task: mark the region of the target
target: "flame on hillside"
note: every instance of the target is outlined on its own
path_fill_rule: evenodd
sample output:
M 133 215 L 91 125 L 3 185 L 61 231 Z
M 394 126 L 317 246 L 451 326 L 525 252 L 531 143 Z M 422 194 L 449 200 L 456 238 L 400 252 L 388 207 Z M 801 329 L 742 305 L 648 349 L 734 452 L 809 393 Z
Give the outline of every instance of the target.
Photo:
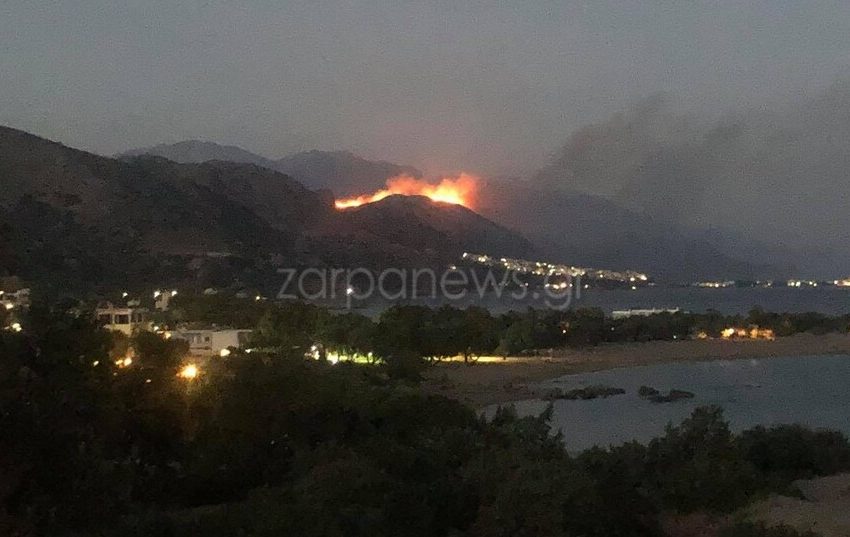
M 385 188 L 369 194 L 335 200 L 336 209 L 345 209 L 379 201 L 391 195 L 418 195 L 427 197 L 434 201 L 462 205 L 469 208 L 473 208 L 478 181 L 477 177 L 466 173 L 462 173 L 456 177 L 444 177 L 436 185 L 405 174 L 388 179 Z

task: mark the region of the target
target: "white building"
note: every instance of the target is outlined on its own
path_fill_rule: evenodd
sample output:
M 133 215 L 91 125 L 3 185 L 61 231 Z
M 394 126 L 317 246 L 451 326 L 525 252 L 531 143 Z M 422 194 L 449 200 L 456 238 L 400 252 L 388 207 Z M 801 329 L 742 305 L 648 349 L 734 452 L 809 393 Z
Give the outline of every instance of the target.
M 172 338 L 184 340 L 188 342 L 191 354 L 199 356 L 226 356 L 231 348 L 244 348 L 252 331 L 247 329 L 213 329 L 179 329 L 170 333 Z
M 171 298 L 177 295 L 177 290 L 156 290 L 154 293 L 155 309 L 159 311 L 168 311 Z
M 26 309 L 30 303 L 30 289 L 26 288 L 23 288 L 13 292 L 4 291 L 0 290 L 0 307 L 9 310 L 20 308 Z
M 616 320 L 635 316 L 648 316 L 665 313 L 675 314 L 679 312 L 680 308 L 676 308 L 672 309 L 642 309 L 616 310 L 612 311 L 612 318 Z
M 150 330 L 151 324 L 147 317 L 148 310 L 144 308 L 120 307 L 115 307 L 110 303 L 106 303 L 96 309 L 96 317 L 98 322 L 104 327 L 110 330 L 121 332 L 128 336 L 132 336 L 134 332 L 141 330 Z

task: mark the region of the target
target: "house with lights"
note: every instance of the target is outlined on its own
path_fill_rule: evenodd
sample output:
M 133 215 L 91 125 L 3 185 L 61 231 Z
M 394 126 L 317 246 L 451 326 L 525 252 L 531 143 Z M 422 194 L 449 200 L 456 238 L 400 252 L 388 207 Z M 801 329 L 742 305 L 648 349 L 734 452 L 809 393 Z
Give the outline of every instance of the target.
M 0 290 L 0 306 L 7 310 L 20 309 L 26 309 L 30 303 L 30 289 L 26 288 L 22 288 L 15 291 L 6 291 Z
M 117 307 L 110 303 L 105 303 L 98 306 L 95 313 L 98 323 L 106 329 L 123 333 L 128 336 L 132 336 L 136 332 L 142 330 L 150 330 L 152 325 L 148 318 L 148 311 L 146 308 L 130 307 Z
M 245 347 L 252 330 L 246 329 L 206 328 L 208 329 L 178 329 L 171 332 L 171 338 L 187 341 L 189 348 L 190 354 L 203 357 L 216 356 L 228 356 L 231 348 L 241 349 Z

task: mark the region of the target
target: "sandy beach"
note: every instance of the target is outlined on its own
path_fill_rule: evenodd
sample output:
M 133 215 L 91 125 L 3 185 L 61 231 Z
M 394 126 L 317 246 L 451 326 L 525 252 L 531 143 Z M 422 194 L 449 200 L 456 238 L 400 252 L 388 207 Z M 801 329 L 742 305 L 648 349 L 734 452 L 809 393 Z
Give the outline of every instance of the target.
M 541 381 L 569 374 L 596 371 L 614 368 L 686 361 L 699 361 L 835 354 L 850 354 L 850 334 L 831 334 L 821 335 L 801 334 L 772 341 L 744 340 L 740 341 L 718 340 L 657 341 L 644 343 L 610 344 L 584 349 L 558 349 L 540 356 L 526 357 L 484 357 L 472 365 L 455 362 L 440 363 L 428 369 L 423 385 L 426 390 L 460 400 L 476 408 L 494 404 L 534 398 L 538 396 L 533 385 Z

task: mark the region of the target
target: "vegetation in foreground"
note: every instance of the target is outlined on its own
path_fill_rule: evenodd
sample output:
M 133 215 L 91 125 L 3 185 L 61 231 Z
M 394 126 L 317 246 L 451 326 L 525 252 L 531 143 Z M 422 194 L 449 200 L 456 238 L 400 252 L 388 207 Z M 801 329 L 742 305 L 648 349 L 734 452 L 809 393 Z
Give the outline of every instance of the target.
M 127 535 L 474 536 L 660 536 L 659 522 L 664 513 L 730 512 L 771 491 L 787 492 L 793 480 L 850 470 L 850 444 L 842 434 L 793 427 L 759 428 L 732 435 L 718 408 L 703 408 L 647 445 L 632 443 L 611 449 L 593 449 L 571 457 L 547 425 L 547 415 L 523 419 L 507 408 L 486 422 L 460 403 L 420 392 L 414 384 L 389 377 L 390 365 L 375 367 L 307 361 L 291 352 L 236 354 L 212 362 L 192 381 L 178 376 L 184 350 L 179 343 L 143 332 L 133 341 L 138 354 L 130 367 L 113 362 L 111 335 L 95 327 L 86 317 L 36 305 L 28 316 L 24 333 L 0 332 L 0 528 L 7 535 Z

